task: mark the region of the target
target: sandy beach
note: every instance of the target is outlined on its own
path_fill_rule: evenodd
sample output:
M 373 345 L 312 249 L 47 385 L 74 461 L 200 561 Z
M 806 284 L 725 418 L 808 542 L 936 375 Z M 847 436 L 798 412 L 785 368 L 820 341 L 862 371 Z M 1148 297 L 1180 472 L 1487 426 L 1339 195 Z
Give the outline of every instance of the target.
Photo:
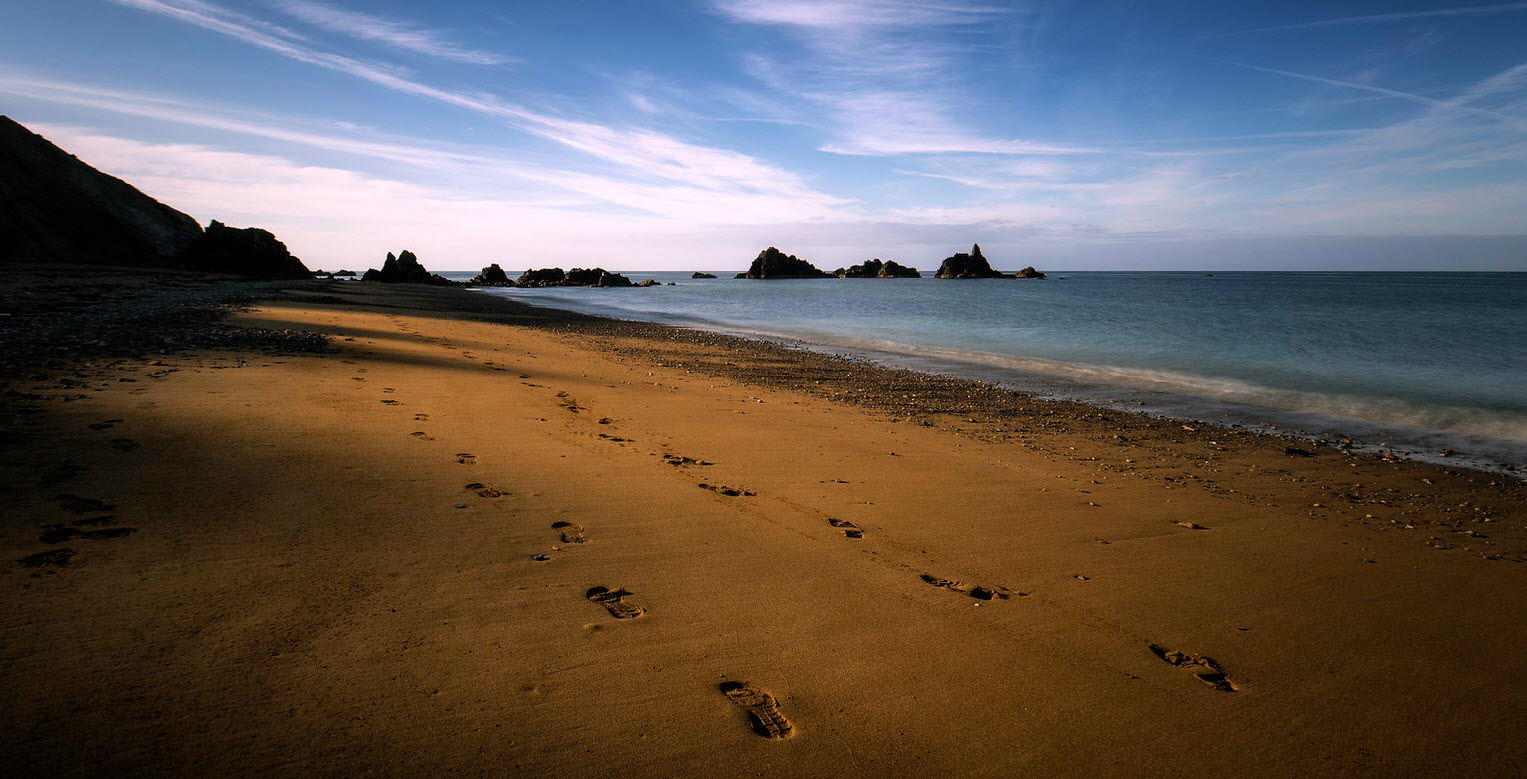
M 1254 431 L 1212 428 L 1028 398 L 974 382 L 916 374 L 706 333 L 576 316 L 462 290 L 315 281 L 248 287 L 255 300 L 212 331 L 216 316 L 151 324 L 172 341 L 111 343 L 83 335 L 72 352 L 20 347 L 29 334 L 12 332 L 0 449 L 4 589 L 0 740 L 14 775 L 190 774 L 883 775 L 1075 775 L 1518 774 L 1527 769 L 1527 488 L 1515 477 L 1363 456 Z M 166 296 L 194 277 L 131 276 Z M 48 306 L 16 285 L 12 320 Z

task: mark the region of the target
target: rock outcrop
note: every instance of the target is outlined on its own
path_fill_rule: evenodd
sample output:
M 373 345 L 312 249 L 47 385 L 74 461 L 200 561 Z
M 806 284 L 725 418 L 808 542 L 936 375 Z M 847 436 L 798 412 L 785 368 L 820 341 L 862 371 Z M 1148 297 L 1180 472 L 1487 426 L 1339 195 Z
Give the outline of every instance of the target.
M 151 198 L 124 181 L 101 172 L 9 118 L 0 115 L 0 264 L 39 262 L 184 269 L 268 278 L 304 278 L 311 274 L 270 232 L 256 228 L 234 229 L 214 220 L 205 232 L 192 217 Z
M 362 277 L 362 281 L 375 281 L 385 283 L 402 283 L 427 284 L 441 286 L 452 285 L 456 283 L 437 275 L 429 273 L 411 251 L 404 250 L 395 256 L 389 252 L 381 269 L 368 269 Z
M 982 255 L 979 244 L 974 244 L 970 253 L 957 253 L 945 259 L 935 278 L 951 279 L 1001 278 L 1006 279 L 1043 279 L 1046 275 L 1030 266 L 1025 268 L 1016 274 L 1006 274 L 992 269 L 987 259 Z
M 1006 278 L 1012 277 L 994 270 L 981 252 L 979 245 L 975 244 L 969 254 L 957 253 L 945 259 L 935 277 L 945 279 Z
M 694 279 L 714 279 L 718 277 L 714 275 L 707 273 L 697 271 L 697 272 L 692 273 L 691 278 Z
M 738 274 L 737 278 L 761 279 L 808 278 L 831 278 L 830 274 L 825 273 L 808 262 L 791 255 L 786 255 L 774 247 L 769 247 L 758 255 L 746 273 Z
M 527 270 L 516 282 L 516 286 L 527 287 L 577 286 L 602 287 L 629 287 L 634 286 L 629 278 L 617 273 L 608 272 L 601 268 L 585 269 L 576 268 L 565 273 L 559 268 L 545 268 L 541 269 Z
M 190 244 L 180 256 L 183 266 L 192 270 L 219 273 L 229 273 L 256 278 L 277 279 L 309 278 L 312 274 L 299 259 L 291 255 L 286 246 L 268 231 L 258 228 L 231 228 L 213 219 L 202 235 Z
M 476 286 L 512 286 L 514 282 L 509 279 L 507 275 L 496 262 L 486 267 L 475 277 L 467 283 Z
M 882 261 L 877 258 L 858 265 L 835 271 L 833 275 L 842 278 L 921 278 L 920 272 L 913 268 L 903 266 L 893 261 Z

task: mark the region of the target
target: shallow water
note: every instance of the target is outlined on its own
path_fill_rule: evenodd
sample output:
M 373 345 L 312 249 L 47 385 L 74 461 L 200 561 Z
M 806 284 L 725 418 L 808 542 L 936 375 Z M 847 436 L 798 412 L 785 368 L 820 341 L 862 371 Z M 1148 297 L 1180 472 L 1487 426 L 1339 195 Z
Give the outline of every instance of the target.
M 1087 272 L 1053 273 L 1045 280 L 844 279 L 759 281 L 730 279 L 691 280 L 688 273 L 626 273 L 635 280 L 652 277 L 678 286 L 644 289 L 494 289 L 489 292 L 579 311 L 795 340 L 834 350 L 852 351 L 902 366 L 985 379 L 1039 394 L 1201 420 L 1261 427 L 1320 437 L 1350 437 L 1362 448 L 1390 447 L 1413 457 L 1494 467 L 1527 462 L 1527 273 L 1171 273 Z

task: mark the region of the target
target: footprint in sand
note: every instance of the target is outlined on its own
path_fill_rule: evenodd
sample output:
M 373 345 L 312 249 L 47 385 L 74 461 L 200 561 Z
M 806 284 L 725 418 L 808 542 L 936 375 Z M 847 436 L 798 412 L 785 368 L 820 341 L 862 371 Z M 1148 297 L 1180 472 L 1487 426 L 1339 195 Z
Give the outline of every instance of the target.
M 827 520 L 833 527 L 842 529 L 846 538 L 853 539 L 859 539 L 863 537 L 863 531 L 850 521 L 830 518 Z
M 1222 666 L 1211 658 L 1196 654 L 1167 649 L 1157 644 L 1150 644 L 1149 648 L 1151 652 L 1168 664 L 1191 671 L 1198 679 L 1214 689 L 1224 692 L 1236 692 L 1239 688 L 1229 680 Z
M 111 447 L 120 451 L 132 451 L 139 448 L 140 444 L 132 439 L 128 438 L 118 438 L 110 440 Z
M 1198 523 L 1190 521 L 1178 521 L 1173 524 L 1193 530 L 1208 530 L 1209 528 Z
M 19 560 L 20 564 L 28 568 L 59 567 L 66 566 L 73 557 L 77 554 L 77 550 L 70 548 L 60 548 L 32 554 Z
M 743 682 L 725 682 L 720 685 L 720 690 L 735 704 L 748 714 L 753 730 L 761 735 L 771 738 L 786 738 L 793 734 L 793 726 L 780 711 L 776 700 L 772 694 L 756 686 Z
M 623 598 L 632 594 L 622 588 L 609 588 L 601 586 L 596 586 L 587 591 L 586 596 L 589 601 L 596 603 L 605 607 L 611 615 L 617 619 L 632 619 L 640 616 L 645 612 L 644 608 L 638 605 L 624 602 Z
M 468 465 L 475 465 L 477 459 L 474 454 L 466 453 L 459 453 L 456 455 L 458 463 Z
M 757 494 L 747 490 L 718 485 L 712 485 L 704 483 L 696 485 L 703 489 L 709 490 L 728 497 L 754 496 Z
M 632 439 L 621 437 L 608 435 L 608 434 L 601 433 L 596 436 L 602 440 L 607 440 L 618 443 L 628 442 L 632 442 Z
M 663 461 L 668 464 L 677 467 L 691 465 L 710 466 L 715 464 L 713 463 L 685 456 L 681 456 L 665 452 L 662 456 Z
M 416 413 L 414 416 L 415 421 L 429 421 L 430 415 L 426 413 Z
M 353 381 L 361 382 L 365 382 L 367 378 L 361 377 L 351 377 Z
M 504 493 L 490 485 L 475 482 L 464 485 L 464 489 L 474 492 L 482 497 L 489 498 L 494 498 L 501 497 Z
M 1006 600 L 1011 596 L 1007 593 L 978 585 L 971 585 L 942 578 L 927 574 L 921 574 L 919 579 L 931 585 L 968 595 L 976 599 L 985 600 L 999 599 Z
M 114 510 L 115 506 L 93 498 L 85 498 L 70 494 L 61 494 L 53 497 L 52 500 L 59 502 L 62 508 L 70 512 L 80 514 L 98 512 L 106 512 Z
M 575 523 L 563 521 L 553 522 L 551 527 L 560 531 L 560 538 L 563 543 L 574 543 L 581 544 L 586 542 L 582 526 Z
M 385 394 L 392 394 L 396 392 L 395 388 L 388 387 L 384 387 L 381 391 Z
M 402 402 L 392 399 L 383 399 L 379 401 L 384 404 L 391 405 L 398 405 Z
M 422 441 L 432 441 L 436 439 L 423 431 L 414 431 L 410 435 Z
M 100 422 L 91 424 L 88 427 L 93 430 L 104 430 L 124 421 L 121 419 L 111 419 Z

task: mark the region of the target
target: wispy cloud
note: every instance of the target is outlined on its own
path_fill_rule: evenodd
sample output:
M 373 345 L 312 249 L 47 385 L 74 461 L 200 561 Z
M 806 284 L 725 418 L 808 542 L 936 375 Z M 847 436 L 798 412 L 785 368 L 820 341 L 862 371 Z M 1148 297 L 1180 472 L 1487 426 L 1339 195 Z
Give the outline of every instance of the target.
M 593 156 L 632 174 L 662 178 L 690 186 L 721 191 L 772 195 L 825 207 L 843 205 L 842 201 L 812 190 L 798 175 L 737 152 L 687 142 L 650 130 L 621 128 L 559 117 L 518 106 L 487 95 L 464 93 L 436 87 L 390 69 L 273 35 L 226 9 L 196 0 L 112 0 L 120 4 L 171 17 L 305 63 L 353 76 L 385 88 L 505 121 L 517 129 Z
M 1017 138 L 993 137 L 960 115 L 959 102 L 969 97 L 958 74 L 966 56 L 981 49 L 978 39 L 990 25 L 1011 23 L 1025 14 L 1011 5 L 950 1 L 891 0 L 796 2 L 764 0 L 714 0 L 715 11 L 734 22 L 777 28 L 802 48 L 782 56 L 751 52 L 744 59 L 750 74 L 775 90 L 812 103 L 825 110 L 824 122 L 836 135 L 821 150 L 839 154 L 876 156 L 959 154 L 1075 154 L 1091 151 L 1071 145 Z
M 497 54 L 468 48 L 446 39 L 441 32 L 423 28 L 411 23 L 348 10 L 307 0 L 275 0 L 276 7 L 301 20 L 325 29 L 358 39 L 375 42 L 406 51 L 448 61 L 481 65 L 498 65 L 510 62 L 510 58 Z
M 361 137 L 324 128 L 294 129 L 300 122 L 287 117 L 267 116 L 238 118 L 226 107 L 80 85 L 64 81 L 0 74 L 0 94 L 264 138 L 303 148 L 401 163 L 416 169 L 416 179 L 452 183 L 456 192 L 492 192 L 494 197 L 516 197 L 539 202 L 542 208 L 615 206 L 633 213 L 697 224 L 736 224 L 815 219 L 841 212 L 847 201 L 795 187 L 768 181 L 741 186 L 720 175 L 707 179 L 707 185 L 629 180 L 609 175 L 525 163 L 509 149 L 444 147 L 417 139 L 388 136 Z
M 1355 90 L 1423 105 L 1430 108 L 1465 112 L 1482 116 L 1519 126 L 1527 126 L 1521 118 L 1469 105 L 1471 99 L 1442 100 L 1418 94 L 1355 81 L 1335 79 L 1228 60 L 1213 58 L 1207 58 L 1219 63 L 1249 70 L 1332 86 Z M 1521 74 L 1514 71 L 1524 70 L 1524 66 L 1518 66 L 1496 78 L 1520 79 Z
M 1332 18 L 1290 24 L 1253 28 L 1203 36 L 1207 39 L 1259 33 L 1358 25 L 1383 24 L 1446 17 L 1471 16 L 1527 12 L 1527 2 L 1509 3 L 1386 13 Z

